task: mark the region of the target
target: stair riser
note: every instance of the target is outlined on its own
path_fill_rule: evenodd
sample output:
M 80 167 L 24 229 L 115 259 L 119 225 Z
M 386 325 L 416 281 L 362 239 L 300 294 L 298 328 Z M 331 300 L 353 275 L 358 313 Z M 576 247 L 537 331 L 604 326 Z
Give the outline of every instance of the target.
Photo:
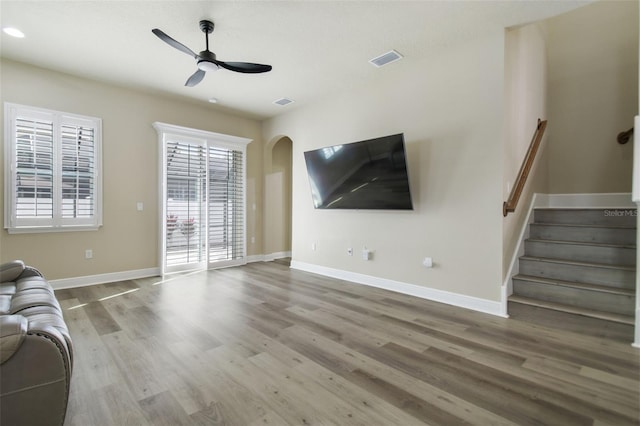
M 514 319 L 528 320 L 534 319 L 536 323 L 555 328 L 563 329 L 581 334 L 607 338 L 625 342 L 632 341 L 634 336 L 634 326 L 629 324 L 622 324 L 598 319 L 588 318 L 578 315 L 525 305 L 518 303 L 508 302 L 508 308 L 509 316 Z
M 591 262 L 612 265 L 626 265 L 631 266 L 635 265 L 636 255 L 635 249 L 629 248 L 601 246 L 570 244 L 564 244 L 536 241 L 525 241 L 525 254 L 530 256 L 586 262 Z
M 594 243 L 624 245 L 636 245 L 636 229 L 614 228 L 583 227 L 537 224 L 530 224 L 530 238 L 535 239 L 546 239 L 560 241 L 589 242 Z
M 514 294 L 535 299 L 548 301 L 605 312 L 615 313 L 625 315 L 634 315 L 635 301 L 633 297 L 625 295 L 586 290 L 585 289 L 525 281 L 514 279 L 513 284 Z
M 617 288 L 635 289 L 635 271 L 629 270 L 610 268 L 605 268 L 539 261 L 521 258 L 519 264 L 519 272 L 520 274 L 559 280 L 579 282 L 599 285 Z
M 542 209 L 536 209 L 534 213 L 534 222 L 539 223 L 570 224 L 607 226 L 635 228 L 637 221 L 635 209 L 596 209 L 582 210 L 578 209 L 572 210 Z

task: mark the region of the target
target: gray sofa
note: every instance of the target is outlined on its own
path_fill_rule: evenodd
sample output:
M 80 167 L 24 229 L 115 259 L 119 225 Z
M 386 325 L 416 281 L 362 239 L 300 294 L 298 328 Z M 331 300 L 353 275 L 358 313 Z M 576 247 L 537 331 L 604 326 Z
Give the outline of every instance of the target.
M 59 304 L 49 283 L 36 269 L 26 266 L 21 260 L 0 265 L 0 422 L 1 426 L 20 425 L 62 425 L 66 414 L 73 360 L 72 342 Z

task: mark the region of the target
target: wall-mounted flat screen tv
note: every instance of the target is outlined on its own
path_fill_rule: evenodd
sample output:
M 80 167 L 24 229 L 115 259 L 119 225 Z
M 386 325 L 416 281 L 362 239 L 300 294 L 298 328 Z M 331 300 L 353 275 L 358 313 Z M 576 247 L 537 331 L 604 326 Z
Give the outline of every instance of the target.
M 304 153 L 314 206 L 318 209 L 367 209 L 390 210 L 413 210 L 410 190 L 403 133 L 340 145 L 329 146 Z

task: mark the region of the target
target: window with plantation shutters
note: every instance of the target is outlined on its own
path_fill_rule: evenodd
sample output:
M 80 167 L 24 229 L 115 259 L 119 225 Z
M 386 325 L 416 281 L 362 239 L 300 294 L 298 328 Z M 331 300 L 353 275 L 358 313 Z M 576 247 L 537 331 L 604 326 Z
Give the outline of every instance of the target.
M 162 123 L 154 123 L 161 145 L 161 221 L 161 266 L 163 274 L 183 270 L 200 269 L 243 264 L 246 260 L 245 155 L 249 139 L 186 128 Z
M 5 102 L 5 227 L 10 233 L 29 232 L 45 232 L 75 230 L 95 230 L 101 225 L 101 183 L 100 179 L 101 119 L 20 105 Z

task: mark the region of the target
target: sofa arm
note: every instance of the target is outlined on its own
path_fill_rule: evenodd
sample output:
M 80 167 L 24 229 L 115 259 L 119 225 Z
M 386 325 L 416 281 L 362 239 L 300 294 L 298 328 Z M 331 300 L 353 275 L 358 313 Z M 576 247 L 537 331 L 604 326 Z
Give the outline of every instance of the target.
M 43 274 L 37 269 L 33 267 L 29 266 L 25 266 L 25 268 L 19 278 L 20 279 L 31 277 L 40 277 L 44 278 Z
M 0 317 L 0 365 L 5 363 L 11 356 L 17 352 L 25 338 L 27 332 L 28 322 L 26 318 L 21 315 L 4 315 Z
M 71 373 L 70 365 L 63 338 L 54 327 L 43 326 L 36 329 L 29 329 L 20 347 L 13 356 L 0 366 L 0 425 L 63 426 L 68 401 Z
M 15 281 L 25 270 L 25 264 L 20 260 L 15 260 L 0 265 L 0 282 L 6 282 Z

